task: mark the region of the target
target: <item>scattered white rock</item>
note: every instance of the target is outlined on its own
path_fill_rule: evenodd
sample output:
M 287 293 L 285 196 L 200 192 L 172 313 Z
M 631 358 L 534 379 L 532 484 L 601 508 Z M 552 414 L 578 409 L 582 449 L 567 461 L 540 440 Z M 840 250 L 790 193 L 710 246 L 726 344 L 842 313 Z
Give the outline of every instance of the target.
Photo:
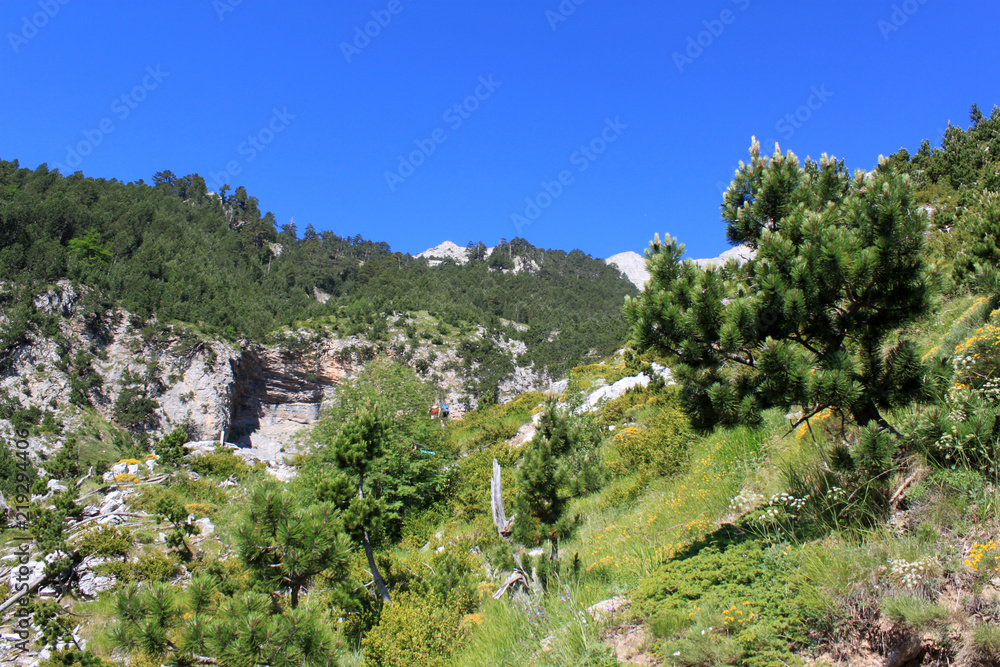
M 528 422 L 520 427 L 516 434 L 507 441 L 509 446 L 514 447 L 519 447 L 530 441 L 534 436 L 537 430 L 537 426 L 533 422 Z
M 67 490 L 67 486 L 60 484 L 56 479 L 50 479 L 47 484 L 47 488 L 54 493 L 61 493 Z
M 108 559 L 90 556 L 86 558 L 74 568 L 78 577 L 78 587 L 82 595 L 89 597 L 96 597 L 101 592 L 110 590 L 114 587 L 116 580 L 115 575 L 105 576 L 99 576 L 93 571 L 97 566 L 109 561 Z
M 22 576 L 20 567 L 12 569 L 9 578 L 9 585 L 12 590 L 18 590 L 18 586 L 27 583 L 29 588 L 42 579 L 45 565 L 44 561 L 36 561 L 32 560 L 22 566 L 28 569 Z
M 615 596 L 615 597 L 596 603 L 587 608 L 587 611 L 591 617 L 600 622 L 604 622 L 631 605 L 631 601 L 623 596 Z
M 209 518 L 205 517 L 206 518 L 199 519 L 193 522 L 198 526 L 200 533 L 199 533 L 203 538 L 214 534 L 215 527 Z

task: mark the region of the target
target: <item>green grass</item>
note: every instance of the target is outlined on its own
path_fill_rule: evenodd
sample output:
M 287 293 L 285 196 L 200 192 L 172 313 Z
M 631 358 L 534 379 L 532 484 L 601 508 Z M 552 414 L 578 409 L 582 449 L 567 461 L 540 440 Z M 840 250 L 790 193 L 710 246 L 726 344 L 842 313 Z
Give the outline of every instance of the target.
M 883 598 L 880 603 L 880 609 L 886 617 L 895 621 L 904 623 L 909 627 L 919 631 L 934 627 L 948 617 L 948 611 L 940 605 L 932 602 L 922 596 L 908 593 Z

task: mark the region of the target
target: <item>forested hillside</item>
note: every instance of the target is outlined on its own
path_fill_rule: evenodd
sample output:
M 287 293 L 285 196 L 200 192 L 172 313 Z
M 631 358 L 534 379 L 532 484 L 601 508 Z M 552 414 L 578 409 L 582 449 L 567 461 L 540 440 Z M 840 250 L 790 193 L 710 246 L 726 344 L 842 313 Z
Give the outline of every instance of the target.
M 175 177 L 169 170 L 154 175 L 152 185 L 85 178 L 79 173 L 65 177 L 42 166 L 33 171 L 19 168 L 16 162 L 0 162 L 0 264 L 5 268 L 2 278 L 36 293 L 39 285 L 65 277 L 89 288 L 92 300 L 119 305 L 142 319 L 154 314 L 161 321 L 177 321 L 195 325 L 206 335 L 262 341 L 275 331 L 309 319 L 335 318 L 335 332 L 383 335 L 386 315 L 427 310 L 447 325 L 503 329 L 529 346 L 524 361 L 559 374 L 591 352 L 607 355 L 621 340 L 625 326 L 619 314 L 621 299 L 635 289 L 611 266 L 578 251 L 540 250 L 520 239 L 502 240 L 488 260 L 474 260 L 462 267 L 452 263 L 431 267 L 427 261 L 393 251 L 388 244 L 306 228 L 301 236 L 293 223 L 281 225 L 242 187 L 210 194 L 201 176 Z M 514 259 L 520 257 L 529 270 L 514 272 Z M 528 326 L 526 330 L 506 326 L 504 320 Z
M 941 146 L 851 165 L 825 154 L 815 161 L 753 142 L 722 202 L 720 232 L 755 251 L 744 263 L 704 266 L 688 260 L 677 238 L 654 236 L 646 255 L 650 278 L 641 294 L 621 294 L 623 330 L 605 334 L 624 349 L 572 369 L 546 393 L 533 392 L 444 421 L 427 413 L 437 389 L 390 355 L 375 352 L 337 377 L 335 396 L 280 469 L 240 448 L 192 439 L 183 424 L 155 438 L 121 430 L 87 407 L 78 422 L 62 424 L 47 407 L 0 404 L 0 426 L 17 437 L 0 447 L 0 487 L 6 499 L 0 575 L 12 588 L 0 598 L 4 629 L 44 654 L 0 653 L 20 665 L 343 665 L 348 666 L 609 665 L 1000 665 L 1000 273 L 1000 107 L 986 117 L 973 106 L 968 129 L 949 127 Z M 149 217 L 152 225 L 202 220 L 233 265 L 254 285 L 275 328 L 300 317 L 377 336 L 364 299 L 446 312 L 448 291 L 464 284 L 488 315 L 536 326 L 550 304 L 522 299 L 490 305 L 465 277 L 478 274 L 490 285 L 528 285 L 551 269 L 553 281 L 601 283 L 606 275 L 584 256 L 544 253 L 517 242 L 500 247 L 483 264 L 431 266 L 368 242 L 270 232 L 262 217 L 244 221 L 228 197 L 176 193 L 179 181 L 159 176 L 154 188 L 12 171 L 4 201 L 39 201 L 31 225 L 73 218 L 75 207 L 47 215 L 44 196 L 24 194 L 33 180 L 136 191 L 174 213 Z M 115 292 L 123 305 L 154 310 L 161 299 L 203 327 L 237 326 L 171 296 L 200 282 L 169 271 L 174 254 L 133 284 L 118 262 L 138 262 L 149 237 L 127 252 L 84 226 L 51 243 L 25 233 L 4 247 L 21 285 L 66 275 Z M 297 340 L 287 340 L 272 352 L 284 390 L 294 389 Z M 9 367 L 2 379 L 25 401 L 37 401 L 38 370 L 13 378 Z M 213 356 L 194 335 L 166 348 L 177 356 Z M 88 326 L 52 316 L 25 320 L 40 331 Z M 26 453 L 55 430 L 67 432 L 59 452 Z M 538 263 L 534 273 L 509 273 L 517 256 Z M 456 311 L 446 332 L 481 324 Z M 339 263 L 342 273 L 318 283 L 327 262 Z M 550 343 L 585 340 L 562 328 Z M 23 352 L 23 339 L 8 332 L 5 344 Z M 325 306 L 315 299 L 314 286 L 334 296 Z M 62 268 L 46 274 L 45 252 Z M 132 294 L 124 286 L 142 283 L 152 291 Z

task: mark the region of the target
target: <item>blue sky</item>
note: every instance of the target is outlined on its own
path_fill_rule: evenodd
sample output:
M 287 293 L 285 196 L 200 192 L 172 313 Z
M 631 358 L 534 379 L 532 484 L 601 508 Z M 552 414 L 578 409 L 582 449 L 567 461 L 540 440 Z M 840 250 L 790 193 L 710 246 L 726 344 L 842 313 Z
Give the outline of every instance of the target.
M 714 256 L 728 247 L 719 214 L 721 193 L 754 135 L 777 140 L 801 156 L 829 153 L 863 169 L 902 146 L 914 151 L 925 137 L 936 145 L 949 120 L 967 127 L 969 106 L 975 102 L 987 113 L 1000 101 L 1000 3 L 931 0 L 810 2 L 747 0 L 692 2 L 581 0 L 352 0 L 348 2 L 266 2 L 259 0 L 179 0 L 129 3 L 104 0 L 4 0 L 0 7 L 0 158 L 130 182 L 166 170 L 244 186 L 280 221 L 388 242 L 396 250 L 414 253 L 448 239 L 460 244 L 521 236 L 540 247 L 582 250 L 597 257 L 644 248 L 655 231 L 680 237 L 693 257 Z

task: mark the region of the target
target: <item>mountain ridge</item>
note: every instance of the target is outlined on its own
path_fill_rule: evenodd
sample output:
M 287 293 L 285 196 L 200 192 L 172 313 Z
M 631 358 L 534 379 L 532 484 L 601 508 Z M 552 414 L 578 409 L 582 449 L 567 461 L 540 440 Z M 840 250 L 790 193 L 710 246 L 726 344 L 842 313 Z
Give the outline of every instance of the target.
M 645 267 L 645 257 L 636 251 L 623 251 L 604 259 L 605 263 L 619 269 L 632 284 L 641 290 L 650 275 Z M 468 263 L 467 249 L 446 239 L 440 244 L 413 255 L 414 258 L 427 259 L 430 266 L 436 266 L 447 260 L 460 264 Z M 754 252 L 745 245 L 739 245 L 723 252 L 713 258 L 692 259 L 695 263 L 703 268 L 726 263 L 733 258 L 742 263 L 754 256 Z M 484 258 L 489 258 L 495 246 L 486 248 Z

